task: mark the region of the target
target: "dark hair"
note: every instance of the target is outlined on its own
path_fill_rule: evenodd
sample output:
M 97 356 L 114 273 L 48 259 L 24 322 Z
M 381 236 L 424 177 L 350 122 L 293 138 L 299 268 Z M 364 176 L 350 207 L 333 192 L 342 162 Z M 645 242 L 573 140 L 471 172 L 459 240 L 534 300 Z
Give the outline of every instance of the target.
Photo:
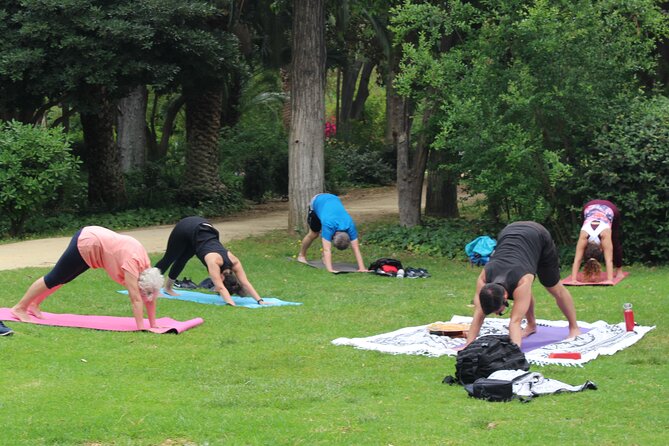
M 231 274 L 224 277 L 223 283 L 225 287 L 231 295 L 237 294 L 241 296 L 243 292 L 243 289 L 241 285 L 234 274 Z
M 588 243 L 584 251 L 584 259 L 587 260 L 592 258 L 597 260 L 601 262 L 603 255 L 603 251 L 601 245 L 597 244 L 593 242 L 588 242 Z
M 336 231 L 332 239 L 332 243 L 337 249 L 342 250 L 347 249 L 350 245 L 350 237 L 348 233 L 341 231 Z
M 479 299 L 481 307 L 485 315 L 498 311 L 503 304 L 506 290 L 502 285 L 494 283 L 490 283 L 483 286 L 479 293 Z

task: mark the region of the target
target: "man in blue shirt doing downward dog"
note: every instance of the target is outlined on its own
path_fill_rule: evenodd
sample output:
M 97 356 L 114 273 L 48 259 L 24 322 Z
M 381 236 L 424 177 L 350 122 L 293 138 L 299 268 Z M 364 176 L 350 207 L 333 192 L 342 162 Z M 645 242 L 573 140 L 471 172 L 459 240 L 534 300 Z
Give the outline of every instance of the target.
M 306 254 L 313 241 L 321 234 L 323 251 L 323 262 L 328 272 L 338 272 L 333 269 L 331 249 L 333 245 L 341 251 L 351 246 L 360 272 L 368 271 L 363 262 L 359 246 L 357 231 L 353 220 L 345 209 L 340 199 L 336 195 L 322 193 L 313 197 L 310 203 L 307 221 L 310 229 L 308 233 L 303 239 L 297 261 L 307 263 Z

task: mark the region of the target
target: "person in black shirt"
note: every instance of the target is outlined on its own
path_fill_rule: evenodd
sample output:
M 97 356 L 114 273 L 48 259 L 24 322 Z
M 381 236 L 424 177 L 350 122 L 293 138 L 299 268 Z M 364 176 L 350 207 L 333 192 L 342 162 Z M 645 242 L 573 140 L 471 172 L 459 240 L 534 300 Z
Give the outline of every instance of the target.
M 509 305 L 508 300 L 514 300 L 509 323 L 509 334 L 511 341 L 520 346 L 522 338 L 535 332 L 537 328 L 534 310 L 535 303 L 531 288 L 536 274 L 541 283 L 556 300 L 557 304 L 569 322 L 569 338 L 579 335 L 580 331 L 576 319 L 576 314 L 572 296 L 560 280 L 560 270 L 557 250 L 548 230 L 538 223 L 526 221 L 509 224 L 499 234 L 496 248 L 491 257 L 478 278 L 474 300 L 475 310 L 466 345 L 472 342 L 478 335 L 487 314 L 496 313 L 501 316 Z M 524 317 L 527 322 L 526 328 L 522 331 L 521 324 Z
M 243 292 L 254 298 L 260 304 L 266 304 L 250 282 L 239 259 L 224 247 L 219 240 L 219 233 L 206 219 L 196 216 L 184 218 L 177 223 L 169 236 L 167 248 L 163 258 L 155 265 L 164 273 L 170 268 L 166 279 L 165 292 L 170 295 L 179 295 L 171 288 L 191 257 L 196 256 L 207 269 L 215 289 L 228 305 L 236 306 L 224 284 L 226 276 L 234 275 L 241 286 Z

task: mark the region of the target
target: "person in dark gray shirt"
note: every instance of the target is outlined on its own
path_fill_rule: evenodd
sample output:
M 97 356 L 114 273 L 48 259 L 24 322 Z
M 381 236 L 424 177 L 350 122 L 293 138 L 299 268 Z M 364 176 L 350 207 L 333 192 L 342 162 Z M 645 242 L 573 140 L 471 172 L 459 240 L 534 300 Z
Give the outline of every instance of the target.
M 493 313 L 502 315 L 509 306 L 508 300 L 514 301 L 509 323 L 509 334 L 511 341 L 520 346 L 522 338 L 534 333 L 537 329 L 534 310 L 535 302 L 531 288 L 536 275 L 540 282 L 555 299 L 557 304 L 569 322 L 569 339 L 580 334 L 576 319 L 575 309 L 572 296 L 560 280 L 559 259 L 555 245 L 548 230 L 536 222 L 524 221 L 510 224 L 500 232 L 495 250 L 478 278 L 474 300 L 475 309 L 471 326 L 468 333 L 466 346 L 477 337 L 486 315 Z M 523 317 L 527 322 L 525 329 L 520 328 Z

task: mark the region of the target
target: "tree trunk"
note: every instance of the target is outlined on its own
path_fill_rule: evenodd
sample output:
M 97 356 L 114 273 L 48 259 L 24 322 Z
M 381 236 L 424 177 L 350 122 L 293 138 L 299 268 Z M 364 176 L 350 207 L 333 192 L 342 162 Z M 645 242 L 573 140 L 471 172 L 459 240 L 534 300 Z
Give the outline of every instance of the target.
M 375 64 L 366 60 L 363 66 L 360 76 L 357 93 L 351 109 L 351 119 L 358 120 L 362 119 L 363 115 L 364 107 L 366 101 L 369 96 L 369 84 Z
M 289 138 L 289 195 L 290 203 L 288 227 L 289 231 L 306 230 L 306 219 L 309 202 L 314 195 L 324 191 L 324 170 L 325 76 L 324 0 L 293 0 L 293 21 L 291 79 L 291 117 Z
M 117 121 L 117 143 L 119 148 L 121 159 L 121 168 L 124 173 L 143 168 L 146 162 L 147 150 L 147 128 L 146 119 L 148 92 L 146 86 L 139 86 L 131 91 L 129 95 L 119 101 L 118 105 L 119 109 Z
M 224 189 L 219 176 L 219 149 L 218 145 L 223 92 L 218 88 L 209 88 L 196 92 L 190 92 L 185 95 L 186 113 L 187 146 L 185 163 L 186 167 L 182 181 L 182 188 L 179 199 L 185 204 L 192 204 L 210 200 L 217 200 Z
M 103 88 L 99 88 L 94 94 L 99 105 L 97 110 L 79 114 L 80 116 L 87 154 L 88 174 L 88 195 L 89 203 L 95 206 L 101 206 L 108 209 L 115 209 L 125 204 L 126 198 L 125 184 L 121 168 L 119 149 L 115 142 L 113 129 L 116 112 L 115 108 L 107 96 Z
M 424 111 L 423 118 L 422 132 L 417 139 L 415 149 L 411 149 L 411 122 L 408 104 L 404 100 L 405 104 L 402 111 L 404 126 L 396 138 L 397 156 L 397 180 L 399 219 L 400 226 L 412 227 L 421 224 L 421 209 L 423 185 L 429 150 L 429 143 L 425 129 L 432 113 L 428 110 Z
M 352 62 L 347 62 L 342 70 L 341 101 L 341 107 L 336 124 L 337 124 L 337 133 L 338 137 L 347 141 L 350 137 L 351 130 L 350 126 L 351 114 L 356 86 L 358 76 L 363 62 L 357 59 Z
M 174 129 L 174 123 L 179 112 L 187 100 L 182 94 L 172 100 L 168 106 L 164 117 L 160 142 L 157 146 L 157 149 L 151 159 L 159 159 L 164 157 L 167 155 L 169 143 L 169 139 Z
M 399 96 L 393 86 L 394 78 L 396 74 L 397 66 L 395 62 L 398 56 L 395 49 L 390 60 L 389 81 L 386 91 L 388 96 L 389 113 L 392 120 L 390 124 L 393 145 L 397 152 L 397 182 L 399 217 L 400 226 L 412 227 L 421 224 L 421 207 L 423 183 L 429 148 L 426 136 L 426 129 L 431 116 L 430 110 L 423 111 L 423 119 L 422 132 L 416 144 L 416 148 L 412 151 L 411 136 L 411 113 L 409 100 Z
M 449 163 L 450 159 L 449 153 L 445 150 L 431 150 L 429 156 L 425 215 L 434 217 L 451 218 L 458 218 L 459 216 L 457 187 L 458 183 L 458 175 L 448 169 L 440 169 L 441 166 Z

